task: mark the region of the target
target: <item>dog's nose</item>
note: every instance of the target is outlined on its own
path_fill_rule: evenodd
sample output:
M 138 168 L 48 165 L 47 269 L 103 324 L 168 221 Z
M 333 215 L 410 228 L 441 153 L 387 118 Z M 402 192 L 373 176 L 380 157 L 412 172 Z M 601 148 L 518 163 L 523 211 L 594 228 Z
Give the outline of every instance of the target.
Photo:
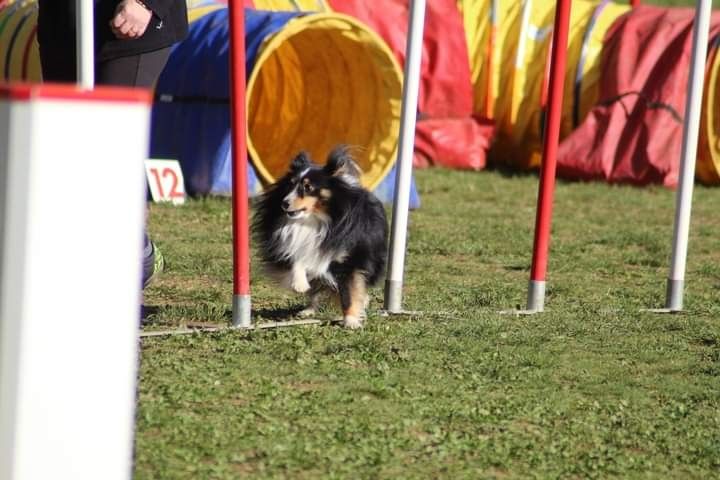
M 281 205 L 283 210 L 288 210 L 290 206 L 290 202 L 287 200 L 283 200 L 282 204 Z

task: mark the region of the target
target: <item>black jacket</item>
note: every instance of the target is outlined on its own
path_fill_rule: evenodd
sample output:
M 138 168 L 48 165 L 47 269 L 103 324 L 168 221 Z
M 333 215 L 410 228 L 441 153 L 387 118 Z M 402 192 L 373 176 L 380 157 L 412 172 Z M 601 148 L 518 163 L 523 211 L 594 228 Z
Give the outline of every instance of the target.
M 95 0 L 95 40 L 96 60 L 101 61 L 153 51 L 169 46 L 184 39 L 188 31 L 187 13 L 185 0 L 142 0 L 153 12 L 153 16 L 145 32 L 140 38 L 129 40 L 119 40 L 113 34 L 109 25 L 120 0 Z M 75 28 L 75 0 L 39 0 L 38 33 L 38 40 L 42 45 L 44 42 L 53 44 L 64 43 L 74 48 Z

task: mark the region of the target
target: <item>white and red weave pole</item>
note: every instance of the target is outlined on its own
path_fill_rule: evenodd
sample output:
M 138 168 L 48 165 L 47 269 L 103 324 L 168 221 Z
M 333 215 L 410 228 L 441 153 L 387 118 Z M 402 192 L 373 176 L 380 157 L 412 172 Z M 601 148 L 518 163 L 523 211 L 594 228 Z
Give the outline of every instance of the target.
M 707 53 L 712 1 L 708 0 L 698 0 L 696 8 L 688 94 L 686 104 L 679 178 L 677 191 L 671 260 L 666 293 L 666 309 L 672 312 L 683 310 L 684 283 L 687 255 L 689 230 L 697 153 L 698 135 L 701 115 L 705 68 Z
M 95 79 L 94 78 L 94 7 L 93 0 L 75 0 L 76 16 L 76 63 L 77 81 L 80 88 L 90 90 L 94 88 Z
M 557 158 L 565 74 L 571 0 L 559 0 L 557 4 L 552 45 L 548 103 L 549 107 L 546 117 L 537 209 L 531 275 L 528 292 L 527 310 L 531 312 L 542 312 L 544 308 L 547 270 Z
M 232 323 L 234 327 L 247 328 L 251 327 L 250 263 L 248 186 L 247 185 L 247 152 L 246 91 L 244 5 L 242 0 L 229 0 L 230 53 L 229 58 L 230 64 L 232 163 L 233 245 L 233 304 Z
M 400 133 L 399 139 L 398 164 L 393 204 L 388 265 L 384 296 L 384 306 L 387 311 L 393 313 L 401 313 L 405 255 L 406 251 L 408 218 L 412 176 L 412 168 L 419 88 L 426 0 L 411 0 L 409 25 L 407 37 Z

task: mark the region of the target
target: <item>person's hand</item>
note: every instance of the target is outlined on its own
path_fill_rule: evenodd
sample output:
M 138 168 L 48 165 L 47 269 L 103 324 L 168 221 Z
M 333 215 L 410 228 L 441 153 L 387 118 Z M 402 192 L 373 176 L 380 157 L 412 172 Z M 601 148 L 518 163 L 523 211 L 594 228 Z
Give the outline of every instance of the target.
M 152 11 L 136 0 L 122 0 L 117 7 L 113 18 L 110 22 L 110 26 L 114 35 L 119 39 L 134 39 L 143 35 L 153 15 Z

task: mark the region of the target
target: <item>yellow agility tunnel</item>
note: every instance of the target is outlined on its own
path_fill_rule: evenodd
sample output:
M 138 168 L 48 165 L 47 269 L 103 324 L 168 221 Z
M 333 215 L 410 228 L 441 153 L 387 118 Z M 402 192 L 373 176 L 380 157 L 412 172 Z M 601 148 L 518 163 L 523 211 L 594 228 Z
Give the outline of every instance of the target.
M 397 152 L 402 86 L 402 73 L 393 53 L 375 32 L 351 17 L 332 12 L 325 0 L 253 0 L 257 9 L 274 12 L 314 12 L 307 15 L 297 15 L 265 37 L 250 70 L 247 85 L 248 117 L 248 150 L 256 171 L 264 183 L 272 183 L 285 173 L 290 158 L 299 150 L 307 150 L 316 161 L 322 161 L 338 140 L 358 147 L 353 152 L 363 172 L 362 183 L 372 190 L 384 179 L 393 166 Z M 189 20 L 193 22 L 223 7 L 216 4 L 201 2 L 189 3 Z M 278 13 L 276 18 L 284 18 L 282 13 Z
M 698 159 L 696 167 L 696 178 L 707 184 L 720 184 L 720 57 L 719 53 L 720 47 L 720 37 L 715 40 L 710 50 L 704 90 L 703 112 L 701 118 L 699 137 Z
M 288 161 L 298 150 L 307 149 L 316 160 L 321 162 L 338 141 L 359 147 L 354 153 L 363 171 L 363 184 L 373 190 L 393 166 L 397 152 L 402 88 L 402 72 L 392 52 L 374 32 L 350 17 L 333 13 L 318 13 L 294 18 L 274 35 L 268 38 L 255 62 L 247 83 L 249 147 L 252 159 L 263 159 L 254 165 L 265 182 L 274 181 L 286 172 Z
M 374 190 L 393 168 L 397 153 L 401 106 L 402 72 L 392 52 L 377 34 L 353 18 L 335 13 L 274 12 L 246 10 L 246 39 L 248 151 L 259 181 L 253 188 L 273 182 L 286 173 L 290 161 L 300 150 L 306 150 L 318 162 L 323 163 L 329 151 L 339 143 L 349 144 L 363 172 L 362 184 Z M 192 193 L 217 193 L 227 191 L 229 179 L 217 172 L 226 172 L 229 152 L 227 110 L 216 106 L 228 99 L 227 48 L 229 43 L 227 9 L 221 8 L 206 14 L 192 22 L 189 37 L 175 48 L 156 87 L 161 103 L 154 108 L 151 152 L 154 156 L 180 159 L 188 191 Z M 194 136 L 195 132 L 202 134 L 202 140 Z
M 278 11 L 297 11 L 320 12 L 330 12 L 331 9 L 325 0 L 254 0 L 252 1 L 254 8 L 259 10 Z
M 556 2 L 539 0 L 457 0 L 463 15 L 473 82 L 475 112 L 495 120 L 498 128 L 498 136 L 493 156 L 498 161 L 519 168 L 536 168 L 540 165 L 542 146 L 542 124 L 544 120 L 549 57 Z M 618 18 L 630 12 L 630 5 L 606 1 L 573 0 L 571 13 L 561 126 L 561 139 L 570 134 L 599 100 L 603 43 L 606 33 Z M 720 60 L 716 44 L 709 55 L 696 178 L 706 183 L 720 184 Z
M 523 168 L 539 167 L 542 142 L 542 124 L 544 113 L 550 47 L 554 21 L 555 3 L 542 0 L 526 0 L 522 2 L 511 0 L 458 0 L 463 15 L 471 65 L 475 111 L 495 120 L 498 127 L 498 141 L 497 156 L 512 165 Z M 603 37 L 614 21 L 630 9 L 628 5 L 602 1 L 574 0 L 571 9 L 561 131 L 563 137 L 569 134 L 597 101 Z

